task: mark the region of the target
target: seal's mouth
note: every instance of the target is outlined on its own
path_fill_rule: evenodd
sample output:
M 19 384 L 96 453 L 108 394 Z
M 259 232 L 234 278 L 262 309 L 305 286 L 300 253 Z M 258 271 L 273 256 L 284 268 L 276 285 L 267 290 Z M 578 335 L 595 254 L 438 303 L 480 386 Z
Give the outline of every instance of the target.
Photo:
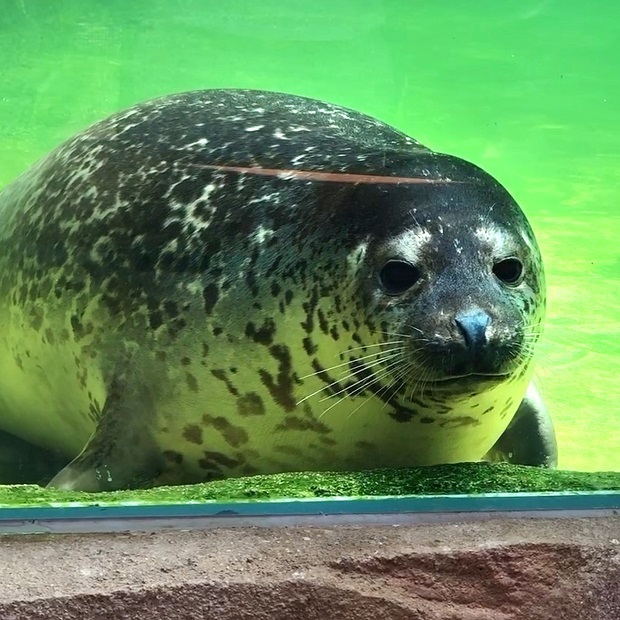
M 437 379 L 435 379 L 434 384 L 441 386 L 447 386 L 460 384 L 479 383 L 501 383 L 510 377 L 510 373 L 465 373 L 467 374 L 452 375 Z

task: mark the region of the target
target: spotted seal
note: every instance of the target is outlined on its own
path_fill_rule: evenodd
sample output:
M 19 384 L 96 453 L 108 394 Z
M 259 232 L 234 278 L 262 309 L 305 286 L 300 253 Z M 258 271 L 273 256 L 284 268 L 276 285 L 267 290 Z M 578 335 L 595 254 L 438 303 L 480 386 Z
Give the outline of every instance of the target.
M 0 193 L 0 431 L 57 454 L 62 461 L 50 484 L 55 487 L 93 491 L 295 470 L 352 470 L 492 459 L 547 466 L 555 463 L 555 439 L 547 411 L 531 382 L 533 349 L 540 333 L 545 303 L 543 267 L 534 235 L 522 211 L 504 188 L 478 167 L 454 156 L 438 153 L 374 118 L 322 101 L 264 91 L 208 90 L 173 95 L 143 103 L 95 124 L 39 161 Z

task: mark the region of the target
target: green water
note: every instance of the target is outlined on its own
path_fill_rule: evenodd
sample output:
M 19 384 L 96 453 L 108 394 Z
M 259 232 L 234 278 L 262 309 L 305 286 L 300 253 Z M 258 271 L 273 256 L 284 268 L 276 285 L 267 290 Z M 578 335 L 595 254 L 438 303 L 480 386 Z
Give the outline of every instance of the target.
M 538 379 L 556 421 L 562 469 L 620 470 L 620 252 L 617 245 L 620 238 L 620 5 L 608 1 L 497 0 L 461 2 L 455 0 L 401 1 L 317 0 L 313 2 L 182 0 L 3 0 L 0 15 L 0 186 L 9 182 L 37 158 L 80 129 L 114 111 L 153 96 L 197 88 L 236 87 L 281 90 L 324 99 L 364 111 L 399 127 L 433 148 L 468 158 L 498 177 L 520 202 L 535 228 L 546 260 L 549 291 L 549 314 Z

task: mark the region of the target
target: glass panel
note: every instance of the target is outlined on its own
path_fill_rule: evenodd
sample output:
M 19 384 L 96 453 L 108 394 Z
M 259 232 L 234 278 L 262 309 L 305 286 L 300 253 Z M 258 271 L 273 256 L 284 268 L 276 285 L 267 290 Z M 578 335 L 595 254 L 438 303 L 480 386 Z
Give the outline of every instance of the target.
M 514 415 L 529 380 L 526 359 L 538 336 L 540 268 L 526 227 L 502 187 L 462 160 L 435 157 L 395 132 L 320 104 L 212 92 L 175 102 L 162 121 L 103 127 L 112 149 L 101 155 L 96 132 L 17 181 L 37 160 L 97 120 L 154 97 L 204 89 L 259 89 L 300 95 L 359 111 L 393 126 L 437 152 L 472 161 L 501 182 L 527 215 L 545 260 L 548 310 L 533 379 L 556 425 L 560 470 L 620 472 L 620 373 L 619 198 L 620 10 L 606 2 L 476 1 L 457 11 L 453 2 L 387 2 L 318 1 L 310 8 L 279 2 L 169 0 L 36 2 L 9 0 L 0 15 L 0 279 L 0 483 L 48 481 L 88 445 L 78 465 L 55 479 L 57 485 L 90 491 L 291 470 L 352 470 L 450 463 L 483 459 Z M 487 457 L 532 465 L 554 461 L 543 410 L 534 394 L 524 422 Z

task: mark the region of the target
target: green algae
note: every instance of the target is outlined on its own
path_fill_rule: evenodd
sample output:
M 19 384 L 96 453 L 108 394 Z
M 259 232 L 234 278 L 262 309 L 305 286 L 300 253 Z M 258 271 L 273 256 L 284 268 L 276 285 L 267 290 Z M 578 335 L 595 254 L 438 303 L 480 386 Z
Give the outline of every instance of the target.
M 610 490 L 620 490 L 620 472 L 603 472 L 593 473 L 542 469 L 504 464 L 476 463 L 390 470 L 384 469 L 345 473 L 327 472 L 290 473 L 222 480 L 193 485 L 162 487 L 140 490 L 91 493 L 49 490 L 33 485 L 0 486 L 0 506 L 41 506 L 78 504 L 85 505 L 141 503 L 162 504 L 210 501 L 292 499 L 339 497 L 364 497 L 418 495 L 471 495 L 486 493 L 580 492 Z

